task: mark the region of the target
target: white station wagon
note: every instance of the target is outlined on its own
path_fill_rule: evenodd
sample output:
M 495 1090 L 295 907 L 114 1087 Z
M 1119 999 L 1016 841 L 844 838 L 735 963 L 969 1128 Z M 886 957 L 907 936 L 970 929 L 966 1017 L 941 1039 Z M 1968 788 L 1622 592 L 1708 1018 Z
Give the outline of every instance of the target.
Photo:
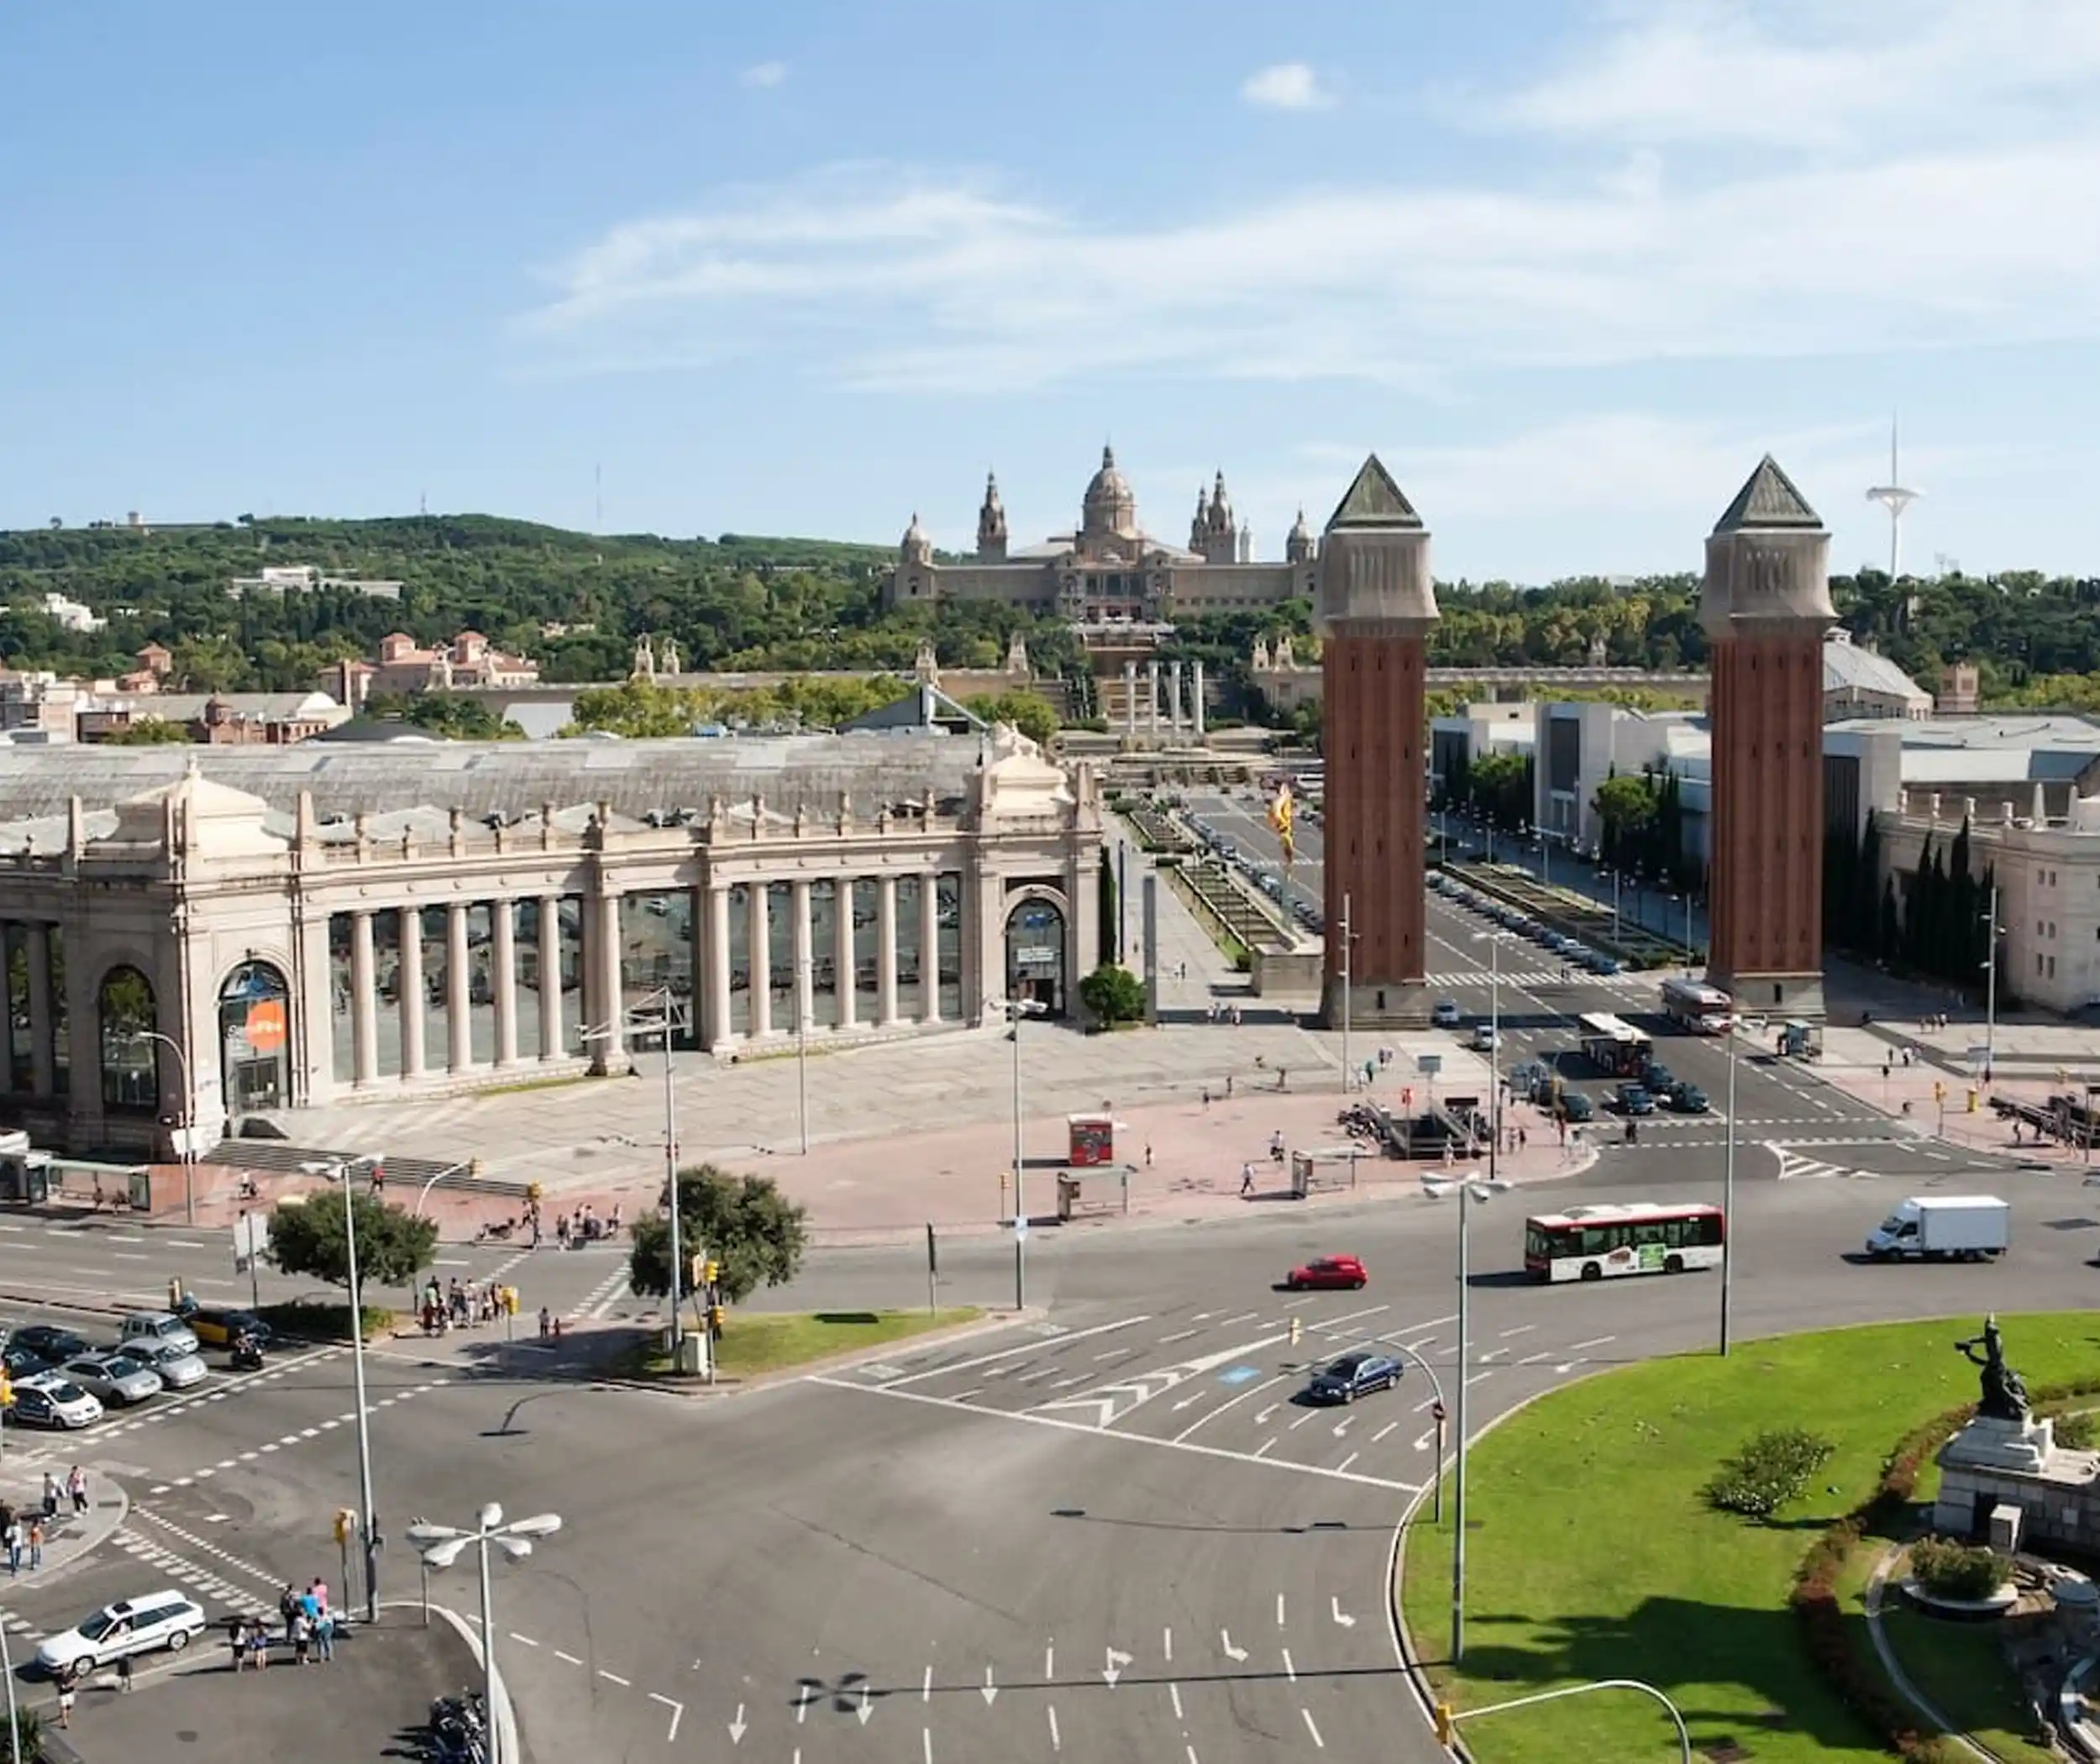
M 179 1651 L 204 1632 L 208 1620 L 202 1607 L 181 1593 L 168 1589 L 108 1604 L 71 1628 L 47 1637 L 36 1651 L 37 1664 L 47 1673 L 63 1677 L 83 1674 L 118 1658 L 163 1650 Z

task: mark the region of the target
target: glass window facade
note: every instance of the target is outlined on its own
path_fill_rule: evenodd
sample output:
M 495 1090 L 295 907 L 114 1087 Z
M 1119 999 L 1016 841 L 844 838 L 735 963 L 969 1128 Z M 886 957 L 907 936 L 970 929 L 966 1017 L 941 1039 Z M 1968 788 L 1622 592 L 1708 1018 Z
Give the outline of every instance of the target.
M 402 1034 L 400 1003 L 402 914 L 395 909 L 384 909 L 373 913 L 375 979 L 377 1007 L 375 1070 L 378 1075 L 397 1077 L 402 1073 Z
M 674 1048 L 690 1049 L 699 1045 L 695 979 L 694 895 L 690 889 L 622 895 L 619 902 L 622 1003 L 627 1011 L 655 1010 L 652 995 L 667 988 L 679 1022 L 671 1039 Z M 652 1047 L 659 1045 L 653 1036 L 646 1042 Z
M 493 1064 L 496 1055 L 496 1011 L 493 958 L 493 908 L 486 902 L 470 906 L 467 913 L 470 1053 L 472 1063 L 477 1066 Z
M 155 1000 L 151 984 L 137 969 L 126 965 L 110 969 L 98 989 L 97 1003 L 102 1095 L 104 1105 L 112 1110 L 151 1115 L 159 1106 L 158 1043 L 142 1037 L 156 1027 Z
M 283 974 L 272 963 L 247 962 L 234 969 L 220 988 L 218 1012 L 223 1081 L 228 1111 L 234 1115 L 282 1108 L 289 1104 L 289 989 Z
M 792 890 L 787 883 L 766 883 L 768 913 L 769 979 L 771 1004 L 771 1025 L 775 1033 L 794 1033 L 797 1029 Z
M 921 988 L 921 974 L 922 878 L 916 876 L 899 877 L 896 885 L 896 953 L 900 1016 L 907 1020 L 917 1020 L 924 1016 Z
M 496 910 L 513 914 L 513 989 L 517 1016 L 516 1044 L 520 1059 L 543 1056 L 553 1051 L 545 1047 L 539 982 L 541 963 L 541 909 L 537 897 L 508 903 L 499 903 Z
M 839 986 L 850 982 L 839 975 L 837 962 L 837 924 L 841 890 L 834 879 L 822 879 L 810 884 L 811 971 L 811 1027 L 835 1027 L 840 1021 Z
M 748 1035 L 750 1030 L 749 890 L 745 884 L 734 884 L 727 890 L 728 953 L 730 976 L 729 1032 L 734 1035 Z
M 62 928 L 54 924 L 48 931 L 52 1024 L 54 1042 L 53 1063 L 55 1095 L 70 1095 L 70 1010 L 66 974 L 66 952 Z
M 951 1022 L 960 1020 L 962 1013 L 961 958 L 962 951 L 962 879 L 958 873 L 945 873 L 937 877 L 938 964 L 939 1000 L 942 1017 Z
M 329 916 L 329 958 L 331 1069 L 334 1081 L 348 1084 L 354 1080 L 354 1000 L 352 983 L 353 920 L 350 914 L 339 912 Z
M 580 895 L 564 895 L 559 901 L 559 942 L 562 996 L 562 1053 L 571 1055 L 580 1054 L 585 1047 L 580 1037 L 585 1025 L 583 1011 L 584 950 L 583 946 L 584 900 Z
M 879 1021 L 879 885 L 874 880 L 859 880 L 850 884 L 850 910 L 853 914 L 854 964 L 853 983 L 856 1002 L 856 1018 L 864 1026 Z
M 447 907 L 427 906 L 419 910 L 424 1001 L 423 1021 L 423 1061 L 425 1072 L 443 1071 L 449 1060 L 449 954 Z
M 34 1059 L 29 1028 L 27 939 L 26 927 L 12 921 L 4 927 L 4 949 L 7 980 L 7 1005 L 11 1032 L 9 1041 L 9 1079 L 12 1090 L 28 1095 L 34 1084 Z

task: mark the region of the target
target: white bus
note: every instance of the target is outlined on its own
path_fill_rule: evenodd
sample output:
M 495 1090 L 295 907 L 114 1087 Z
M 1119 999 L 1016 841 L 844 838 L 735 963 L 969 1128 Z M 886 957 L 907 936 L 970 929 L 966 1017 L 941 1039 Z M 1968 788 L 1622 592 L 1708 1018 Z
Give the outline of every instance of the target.
M 1590 1281 L 1625 1274 L 1667 1273 L 1719 1267 L 1725 1254 L 1725 1225 L 1720 1208 L 1705 1204 L 1599 1205 L 1571 1207 L 1561 1213 L 1532 1217 L 1526 1221 L 1525 1265 L 1527 1274 L 1538 1282 Z
M 1661 1006 L 1665 1014 L 1677 1026 L 1693 1033 L 1715 1035 L 1726 1033 L 1731 1025 L 1734 1001 L 1729 994 L 1715 987 L 1685 978 L 1665 979 L 1660 989 Z
M 1581 1049 L 1585 1058 L 1600 1071 L 1621 1079 L 1638 1076 L 1652 1053 L 1652 1042 L 1646 1034 L 1613 1014 L 1593 1013 L 1578 1016 Z

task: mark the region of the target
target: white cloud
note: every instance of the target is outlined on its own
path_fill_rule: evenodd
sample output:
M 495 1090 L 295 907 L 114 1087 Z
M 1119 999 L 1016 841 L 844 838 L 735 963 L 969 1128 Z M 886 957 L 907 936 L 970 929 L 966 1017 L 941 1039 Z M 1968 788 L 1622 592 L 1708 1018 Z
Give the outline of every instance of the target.
M 2100 335 L 2100 131 L 2044 140 L 1686 180 L 1643 160 L 1591 186 L 1521 192 L 1383 183 L 1295 192 L 1211 216 L 1106 225 L 1087 213 L 1020 198 L 982 178 L 859 165 L 719 195 L 690 213 L 621 224 L 553 269 L 554 298 L 522 328 L 572 366 L 753 357 L 776 349 L 818 378 L 869 388 L 1003 391 L 1115 372 L 1294 380 L 1331 377 L 1415 385 L 1471 368 L 1914 349 Z
M 790 70 L 785 62 L 777 60 L 770 60 L 744 68 L 738 75 L 739 83 L 748 89 L 769 89 L 777 87 L 785 81 Z
M 1478 123 L 1580 137 L 1824 148 L 1890 140 L 1986 139 L 2031 129 L 2040 108 L 2084 102 L 2100 69 L 2100 8 L 2082 0 L 1638 0 L 1611 8 L 1606 27 L 1583 34 L 1593 46 L 1527 87 L 1452 104 L 1453 116 Z
M 1246 102 L 1261 108 L 1299 111 L 1331 108 L 1336 99 L 1309 65 L 1301 62 L 1285 62 L 1262 68 L 1243 81 L 1240 94 Z

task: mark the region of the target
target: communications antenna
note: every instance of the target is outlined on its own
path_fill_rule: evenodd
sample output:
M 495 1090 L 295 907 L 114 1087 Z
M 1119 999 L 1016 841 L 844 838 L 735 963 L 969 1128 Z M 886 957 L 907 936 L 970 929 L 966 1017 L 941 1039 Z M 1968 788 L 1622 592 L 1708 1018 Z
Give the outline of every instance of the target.
M 1897 421 L 1892 417 L 1891 437 L 1891 469 L 1887 483 L 1870 488 L 1866 493 L 1868 500 L 1877 502 L 1887 508 L 1891 520 L 1891 541 L 1889 573 L 1892 582 L 1899 575 L 1901 527 L 1905 512 L 1924 493 L 1903 486 L 1898 466 L 1898 433 Z

